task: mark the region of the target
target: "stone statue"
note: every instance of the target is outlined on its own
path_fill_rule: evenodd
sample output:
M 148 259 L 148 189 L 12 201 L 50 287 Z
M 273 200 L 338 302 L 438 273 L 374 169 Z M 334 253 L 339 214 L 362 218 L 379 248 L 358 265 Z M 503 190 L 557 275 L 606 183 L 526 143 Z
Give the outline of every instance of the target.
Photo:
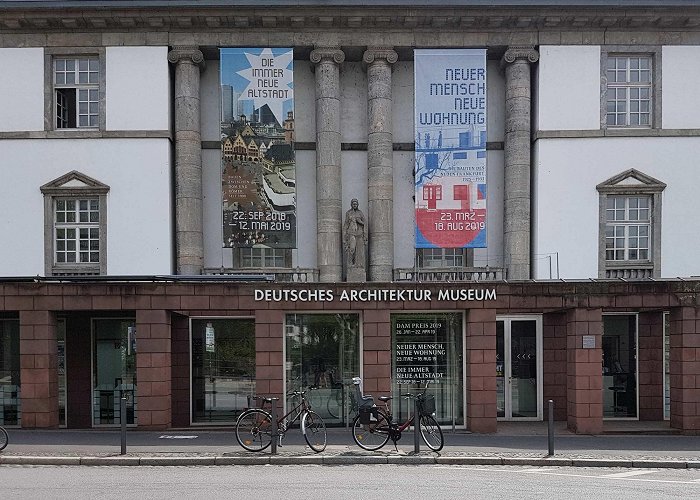
M 366 261 L 366 245 L 368 238 L 367 222 L 363 213 L 358 207 L 358 199 L 352 199 L 351 203 L 351 207 L 346 213 L 343 228 L 343 240 L 348 272 L 348 281 L 364 281 Z M 358 271 L 364 276 L 360 279 Z

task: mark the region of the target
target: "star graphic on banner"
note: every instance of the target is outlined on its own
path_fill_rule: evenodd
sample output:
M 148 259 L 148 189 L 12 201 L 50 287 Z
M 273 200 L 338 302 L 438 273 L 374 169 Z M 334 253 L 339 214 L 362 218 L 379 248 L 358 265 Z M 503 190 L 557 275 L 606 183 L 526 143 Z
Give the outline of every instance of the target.
M 251 67 L 237 72 L 242 77 L 248 80 L 248 85 L 243 91 L 243 96 L 253 95 L 254 108 L 258 109 L 267 104 L 280 125 L 284 122 L 283 109 L 284 102 L 293 98 L 293 90 L 290 85 L 293 81 L 293 71 L 287 69 L 293 58 L 293 51 L 289 50 L 275 57 L 270 48 L 265 48 L 260 55 L 245 53 Z M 285 94 L 280 91 L 280 96 L 264 97 L 257 97 L 263 91 L 272 91 L 286 90 Z M 277 70 L 275 76 L 260 76 L 268 69 Z M 268 85 L 261 86 L 262 81 Z M 272 65 L 266 63 L 273 60 Z

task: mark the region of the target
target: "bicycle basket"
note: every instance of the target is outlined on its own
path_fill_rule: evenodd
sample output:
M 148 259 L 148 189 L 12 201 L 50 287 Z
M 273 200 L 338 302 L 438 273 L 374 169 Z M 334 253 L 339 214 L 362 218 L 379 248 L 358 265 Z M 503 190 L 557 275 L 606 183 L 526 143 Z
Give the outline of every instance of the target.
M 366 425 L 372 423 L 376 423 L 378 420 L 379 412 L 377 407 L 359 407 L 359 419 L 361 424 Z
M 436 408 L 435 399 L 433 395 L 427 395 L 418 400 L 418 407 L 420 414 L 425 415 L 431 415 L 436 412 Z

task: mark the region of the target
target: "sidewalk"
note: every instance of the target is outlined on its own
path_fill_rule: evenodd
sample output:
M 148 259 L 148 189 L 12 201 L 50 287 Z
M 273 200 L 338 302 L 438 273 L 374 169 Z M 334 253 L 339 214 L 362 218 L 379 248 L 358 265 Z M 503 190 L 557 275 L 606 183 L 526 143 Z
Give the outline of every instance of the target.
M 491 434 L 473 434 L 463 430 L 444 429 L 445 445 L 441 453 L 432 453 L 421 440 L 419 454 L 414 453 L 413 431 L 404 433 L 396 450 L 391 442 L 378 452 L 366 452 L 355 445 L 349 429 L 328 428 L 328 447 L 318 455 L 307 447 L 299 430 L 290 429 L 274 457 L 269 448 L 261 453 L 247 452 L 238 445 L 232 428 L 192 428 L 159 432 L 132 430 L 127 432 L 127 455 L 120 455 L 121 433 L 117 430 L 32 430 L 10 429 L 10 445 L 0 453 L 0 464 L 69 465 L 205 465 L 315 464 L 334 465 L 391 463 L 396 464 L 509 465 L 551 466 L 684 468 L 700 468 L 700 436 L 679 436 L 663 422 L 607 422 L 603 435 L 575 435 L 567 430 L 563 421 L 555 424 L 555 454 L 549 458 L 546 422 L 514 423 L 499 422 L 498 432 Z

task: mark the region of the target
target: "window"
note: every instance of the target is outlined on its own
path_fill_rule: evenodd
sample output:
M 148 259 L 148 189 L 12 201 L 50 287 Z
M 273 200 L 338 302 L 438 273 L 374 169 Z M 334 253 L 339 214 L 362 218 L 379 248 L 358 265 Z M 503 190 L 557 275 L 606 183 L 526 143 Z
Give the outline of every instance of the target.
M 423 268 L 445 268 L 464 267 L 469 265 L 471 255 L 470 251 L 463 248 L 426 248 L 424 249 L 419 249 L 417 253 L 418 267 Z
M 106 273 L 106 197 L 109 187 L 78 172 L 74 171 L 41 187 L 45 200 L 45 269 L 47 275 L 93 275 Z
M 55 122 L 55 129 L 98 128 L 100 121 L 100 58 L 94 54 L 89 56 L 71 57 L 58 56 L 53 58 L 53 77 Z
M 607 200 L 605 237 L 606 241 L 606 260 L 610 261 L 633 260 L 643 260 L 648 261 L 650 257 L 650 244 L 651 222 L 650 214 L 651 198 L 647 196 L 608 196 Z
M 291 250 L 287 249 L 279 249 L 260 246 L 246 248 L 240 248 L 238 257 L 239 256 L 237 268 L 287 268 L 291 267 Z
M 54 200 L 55 212 L 54 216 L 55 226 L 55 264 L 75 263 L 82 264 L 99 263 L 100 238 L 99 219 L 99 198 L 58 198 Z
M 608 56 L 607 61 L 606 75 L 607 79 L 607 126 L 612 126 L 651 127 L 652 83 L 652 56 L 634 56 Z
M 634 169 L 630 169 L 607 180 L 597 186 L 600 198 L 599 278 L 651 278 L 660 276 L 661 230 L 661 194 L 667 185 Z

